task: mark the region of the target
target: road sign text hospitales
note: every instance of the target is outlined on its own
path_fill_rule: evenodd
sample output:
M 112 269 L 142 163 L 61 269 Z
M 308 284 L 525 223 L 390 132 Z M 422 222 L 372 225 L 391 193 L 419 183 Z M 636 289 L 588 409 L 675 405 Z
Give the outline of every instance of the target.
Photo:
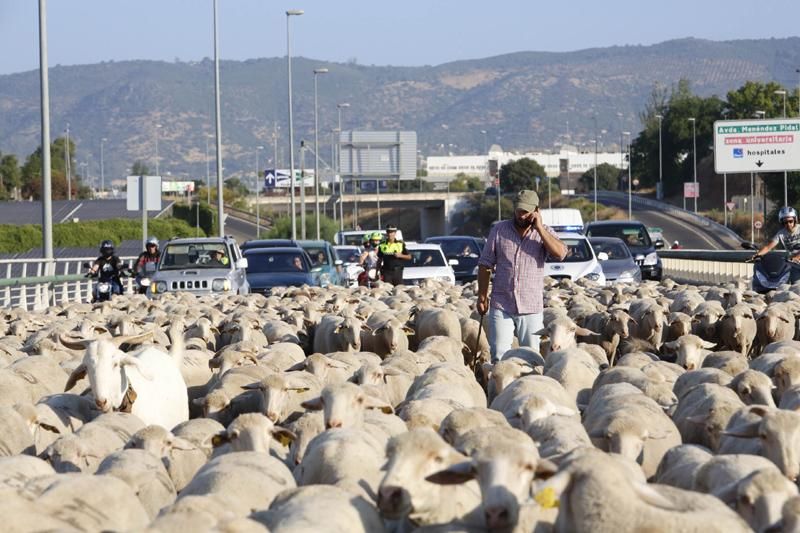
M 800 119 L 768 119 L 766 120 L 718 121 L 714 122 L 714 160 L 716 173 L 737 173 L 791 171 L 800 169 Z

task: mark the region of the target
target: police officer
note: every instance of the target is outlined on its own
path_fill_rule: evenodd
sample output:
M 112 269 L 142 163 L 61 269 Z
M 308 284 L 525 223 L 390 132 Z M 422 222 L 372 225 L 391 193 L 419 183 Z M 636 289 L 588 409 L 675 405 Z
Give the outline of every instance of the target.
M 405 261 L 410 260 L 411 256 L 408 252 L 404 243 L 396 240 L 397 227 L 391 224 L 386 227 L 386 240 L 378 246 L 378 258 L 377 269 L 382 273 L 384 281 L 395 285 L 403 284 L 403 270 Z

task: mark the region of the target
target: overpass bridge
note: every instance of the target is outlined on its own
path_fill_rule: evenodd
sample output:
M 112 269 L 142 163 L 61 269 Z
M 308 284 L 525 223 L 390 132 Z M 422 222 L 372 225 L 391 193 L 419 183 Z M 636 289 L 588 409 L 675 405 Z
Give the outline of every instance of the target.
M 346 194 L 341 197 L 337 195 L 319 195 L 320 211 L 330 217 L 338 219 L 340 206 L 347 213 L 356 213 L 355 220 L 358 220 L 357 214 L 359 209 L 405 209 L 417 212 L 420 220 L 420 238 L 424 239 L 428 237 L 450 233 L 450 216 L 466 199 L 476 193 L 438 192 L 412 192 L 410 193 L 392 193 L 382 194 L 370 193 Z M 284 212 L 289 213 L 291 208 L 291 200 L 289 195 L 260 195 L 258 202 L 262 211 L 266 208 L 278 213 Z M 305 197 L 306 213 L 314 212 L 315 196 L 312 194 Z M 298 216 L 302 210 L 301 196 L 297 194 L 296 199 L 296 212 Z M 255 206 L 255 198 L 250 198 L 250 206 Z

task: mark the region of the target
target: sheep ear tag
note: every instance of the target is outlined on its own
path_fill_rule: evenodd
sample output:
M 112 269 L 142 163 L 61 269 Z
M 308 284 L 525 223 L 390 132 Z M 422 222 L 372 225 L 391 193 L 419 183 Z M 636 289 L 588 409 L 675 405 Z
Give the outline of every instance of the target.
M 287 435 L 283 433 L 280 433 L 277 437 L 278 442 L 284 447 L 289 447 L 292 442 L 292 439 Z
M 546 487 L 537 493 L 534 498 L 539 505 L 544 508 L 555 508 L 559 507 L 559 501 L 554 488 L 550 487 Z

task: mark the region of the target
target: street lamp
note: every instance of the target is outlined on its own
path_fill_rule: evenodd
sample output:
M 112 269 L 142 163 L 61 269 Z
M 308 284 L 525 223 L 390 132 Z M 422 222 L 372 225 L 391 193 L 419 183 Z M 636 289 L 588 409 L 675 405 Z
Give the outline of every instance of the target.
M 100 159 L 101 181 L 101 196 L 104 191 L 104 143 L 107 142 L 107 138 L 102 138 L 100 145 Z
M 594 221 L 597 222 L 597 155 L 598 149 L 597 126 L 597 116 L 593 116 L 594 128 L 594 138 L 592 142 L 594 143 L 594 167 L 593 171 L 594 191 Z
M 776 95 L 783 95 L 783 118 L 786 118 L 787 92 L 786 90 L 775 90 L 774 93 Z M 787 171 L 784 171 L 784 205 L 788 206 L 788 175 Z
M 340 187 L 340 198 L 343 203 L 344 195 L 344 182 L 341 173 L 341 141 L 337 145 L 337 167 L 339 175 Z M 342 109 L 350 108 L 350 104 L 345 102 L 346 103 L 337 103 L 338 121 L 338 128 L 340 136 L 342 131 Z M 353 226 L 355 230 L 355 203 L 354 206 L 354 213 Z M 342 216 L 341 218 L 342 232 L 343 230 L 343 212 L 341 212 Z M 355 183 L 352 179 L 351 182 L 353 185 L 354 193 L 355 195 Z
M 632 196 L 631 169 L 630 144 L 631 146 L 630 137 L 631 133 L 628 131 L 623 131 L 622 134 L 623 138 L 628 135 L 628 151 L 627 149 L 628 157 L 628 190 L 629 194 L 628 205 L 628 219 L 631 220 L 632 218 Z
M 41 147 L 50 146 L 49 84 L 48 67 L 47 26 L 47 13 L 46 0 L 39 0 L 39 64 L 40 86 L 41 142 Z M 43 256 L 46 261 L 45 274 L 54 274 L 52 231 L 52 175 L 50 150 L 42 150 L 42 218 Z
M 693 194 L 694 198 L 694 212 L 697 213 L 697 199 L 698 195 L 697 176 L 696 148 L 696 117 L 691 117 L 686 120 L 692 123 L 693 135 L 693 162 L 694 184 L 694 190 Z
M 259 151 L 264 149 L 264 146 L 257 146 L 255 153 L 256 162 L 255 169 L 255 173 L 256 211 L 256 222 L 257 232 L 256 239 L 260 238 L 260 211 L 259 192 L 261 187 L 261 183 L 259 169 Z
M 662 201 L 663 197 L 663 183 L 662 150 L 662 129 L 663 115 L 659 114 L 654 115 L 658 119 L 659 133 L 659 182 L 657 194 L 657 199 Z
M 623 113 L 617 111 L 617 115 L 619 119 L 620 125 L 620 154 L 621 160 L 620 171 L 622 171 L 624 164 L 624 156 L 623 147 L 624 143 L 623 136 Z
M 221 118 L 220 84 L 219 63 L 218 32 L 218 1 L 214 0 L 213 26 L 214 28 L 214 49 L 215 91 L 215 129 L 216 177 L 218 221 L 219 237 L 225 237 L 225 224 L 223 182 L 222 147 Z
M 316 226 L 316 239 L 320 241 L 320 213 L 319 190 L 319 153 L 318 124 L 318 74 L 325 74 L 330 71 L 326 68 L 314 69 L 314 120 L 315 124 L 314 129 L 315 145 L 314 149 L 315 155 L 315 204 Z
M 331 140 L 332 160 L 336 175 L 338 178 L 339 212 L 339 221 L 340 231 L 344 232 L 343 205 L 343 182 L 341 178 L 339 166 L 337 159 L 338 156 L 336 146 L 336 139 L 341 130 L 338 127 L 331 130 L 332 137 Z M 334 205 L 334 212 L 336 208 Z
M 304 14 L 303 10 L 286 10 L 287 41 L 287 60 L 288 82 L 288 103 L 289 125 L 289 142 L 290 164 L 290 176 L 291 212 L 292 240 L 296 240 L 297 231 L 296 224 L 295 175 L 295 166 L 293 144 L 293 118 L 292 95 L 291 45 L 290 30 L 290 20 L 292 16 L 300 16 Z
M 209 148 L 209 140 L 212 136 L 210 134 L 206 134 L 206 174 L 207 196 L 207 203 L 210 207 L 211 203 L 210 184 L 210 171 Z
M 487 131 L 485 130 L 480 130 L 480 132 L 483 136 L 484 142 L 484 152 L 488 154 L 487 134 Z
M 65 172 L 67 184 L 67 200 L 71 200 L 71 161 L 70 138 L 70 125 L 68 121 L 66 128 L 65 155 Z
M 750 223 L 751 229 L 751 242 L 755 242 L 754 237 L 754 221 L 755 199 L 754 197 L 755 193 L 755 187 L 754 174 L 752 171 L 750 174 L 751 181 L 750 186 L 751 192 L 750 196 L 751 202 L 751 219 Z M 764 119 L 766 112 L 762 110 L 756 110 L 754 113 L 755 118 L 760 119 Z
M 160 124 L 155 124 L 155 156 L 156 176 L 160 176 L 159 167 L 159 151 L 158 147 L 159 141 L 159 130 L 163 126 Z

